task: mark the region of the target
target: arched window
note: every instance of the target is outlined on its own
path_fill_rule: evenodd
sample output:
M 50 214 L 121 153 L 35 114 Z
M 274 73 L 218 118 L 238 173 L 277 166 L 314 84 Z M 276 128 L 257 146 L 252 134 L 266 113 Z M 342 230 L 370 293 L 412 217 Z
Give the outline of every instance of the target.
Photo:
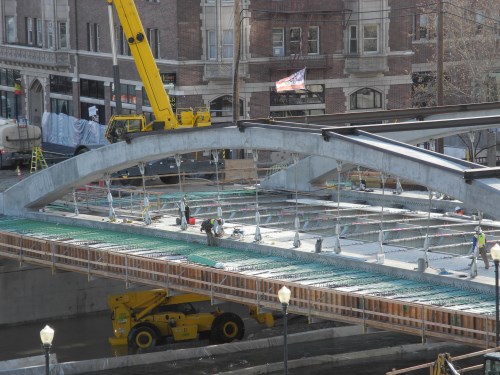
M 232 117 L 232 96 L 226 95 L 218 98 L 214 100 L 210 103 L 210 111 L 212 117 Z M 240 117 L 242 117 L 244 112 L 243 109 L 243 102 L 240 98 L 240 106 L 239 104 L 240 112 Z
M 350 99 L 350 109 L 353 110 L 365 109 L 378 108 L 382 108 L 382 94 L 375 90 L 368 88 L 363 88 L 351 94 Z

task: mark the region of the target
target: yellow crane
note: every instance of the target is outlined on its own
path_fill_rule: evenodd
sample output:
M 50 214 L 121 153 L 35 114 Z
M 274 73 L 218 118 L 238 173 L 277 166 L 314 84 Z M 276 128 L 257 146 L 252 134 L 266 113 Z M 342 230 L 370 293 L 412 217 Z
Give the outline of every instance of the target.
M 143 83 L 155 117 L 154 122 L 146 123 L 145 116 L 139 114 L 127 115 L 118 114 L 111 117 L 106 130 L 106 138 L 112 143 L 128 139 L 130 133 L 146 132 L 182 128 L 202 127 L 211 125 L 211 116 L 208 108 L 197 108 L 179 109 L 177 113 L 173 112 L 168 95 L 165 89 L 156 63 L 135 4 L 133 0 L 107 0 L 109 6 L 114 5 L 139 74 Z

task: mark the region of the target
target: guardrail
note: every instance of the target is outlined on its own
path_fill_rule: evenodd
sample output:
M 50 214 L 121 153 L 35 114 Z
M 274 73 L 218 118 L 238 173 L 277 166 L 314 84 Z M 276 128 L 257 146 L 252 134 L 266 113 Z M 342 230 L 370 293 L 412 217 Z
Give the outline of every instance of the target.
M 420 365 L 414 366 L 403 369 L 393 369 L 392 371 L 386 372 L 386 375 L 395 375 L 406 374 L 412 371 L 427 369 L 429 370 L 429 374 L 434 374 L 434 369 L 436 366 L 436 361 L 434 362 L 427 363 Z M 483 356 L 488 353 L 498 352 L 499 348 L 493 348 L 463 355 L 452 357 L 452 362 L 456 365 L 458 361 L 467 360 L 477 357 L 482 357 L 478 359 L 479 363 L 483 361 Z M 466 373 L 483 369 L 484 365 L 481 363 L 481 364 L 470 366 L 465 368 L 456 366 L 460 369 L 460 374 L 464 374 Z
M 16 233 L 0 232 L 0 256 L 26 263 L 85 274 L 89 277 L 99 277 L 123 280 L 126 284 L 135 283 L 185 292 L 192 292 L 211 296 L 212 300 L 226 300 L 248 305 L 256 305 L 263 309 L 281 311 L 281 306 L 277 296 L 278 291 L 285 283 L 292 292 L 289 309 L 289 313 L 307 316 L 311 319 L 316 318 L 340 321 L 370 327 L 421 336 L 423 343 L 427 337 L 469 344 L 488 348 L 494 346 L 495 336 L 495 321 L 493 316 L 470 313 L 423 304 L 418 304 L 381 297 L 364 295 L 351 292 L 344 292 L 325 287 L 314 287 L 294 282 L 286 282 L 274 279 L 260 278 L 223 270 L 186 263 L 171 262 L 153 257 L 133 255 L 93 248 L 91 242 L 68 243 L 24 236 Z

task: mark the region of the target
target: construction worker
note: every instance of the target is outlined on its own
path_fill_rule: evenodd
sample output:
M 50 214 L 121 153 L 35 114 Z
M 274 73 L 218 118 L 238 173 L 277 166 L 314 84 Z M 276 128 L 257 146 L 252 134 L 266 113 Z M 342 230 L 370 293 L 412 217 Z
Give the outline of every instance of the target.
M 475 257 L 475 250 L 477 246 L 478 250 L 478 251 L 481 256 L 483 260 L 485 265 L 485 269 L 489 269 L 489 262 L 486 249 L 486 238 L 480 226 L 476 226 L 475 229 L 475 233 L 472 240 L 472 251 Z
M 207 240 L 208 246 L 216 246 L 215 242 L 214 237 L 221 237 L 224 233 L 223 226 L 225 221 L 221 218 L 217 219 L 213 218 L 211 219 L 207 219 L 202 222 L 200 230 L 202 233 L 204 230 L 207 236 Z
M 190 208 L 188 204 L 187 198 L 186 194 L 182 199 L 182 200 L 184 207 L 184 212 L 185 218 L 187 223 L 189 223 L 190 215 Z M 179 204 L 178 212 L 179 216 L 176 220 L 176 224 L 179 225 L 181 224 L 182 218 L 181 205 Z
M 464 209 L 459 206 L 455 207 L 455 214 L 460 215 L 464 215 L 465 213 Z

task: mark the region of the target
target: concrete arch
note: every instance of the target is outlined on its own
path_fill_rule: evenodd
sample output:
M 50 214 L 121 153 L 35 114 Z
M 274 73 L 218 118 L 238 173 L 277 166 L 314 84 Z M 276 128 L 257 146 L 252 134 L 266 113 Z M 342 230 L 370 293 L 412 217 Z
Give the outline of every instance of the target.
M 39 172 L 11 187 L 3 193 L 0 203 L 1 213 L 21 216 L 25 210 L 42 207 L 85 183 L 102 178 L 104 174 L 135 165 L 139 162 L 146 162 L 181 153 L 211 149 L 229 148 L 285 151 L 320 156 L 352 163 L 398 176 L 405 179 L 418 182 L 434 190 L 449 194 L 495 218 L 499 217 L 498 207 L 490 202 L 497 201 L 500 194 L 500 179 L 496 178 L 477 179 L 468 184 L 463 177 L 465 170 L 478 166 L 467 162 L 437 154 L 395 141 L 366 133 L 352 136 L 333 136 L 327 141 L 318 133 L 311 133 L 260 127 L 248 128 L 242 133 L 237 127 L 215 128 L 184 131 L 178 130 L 159 135 L 142 136 L 132 140 L 131 144 L 122 142 L 93 150 Z

